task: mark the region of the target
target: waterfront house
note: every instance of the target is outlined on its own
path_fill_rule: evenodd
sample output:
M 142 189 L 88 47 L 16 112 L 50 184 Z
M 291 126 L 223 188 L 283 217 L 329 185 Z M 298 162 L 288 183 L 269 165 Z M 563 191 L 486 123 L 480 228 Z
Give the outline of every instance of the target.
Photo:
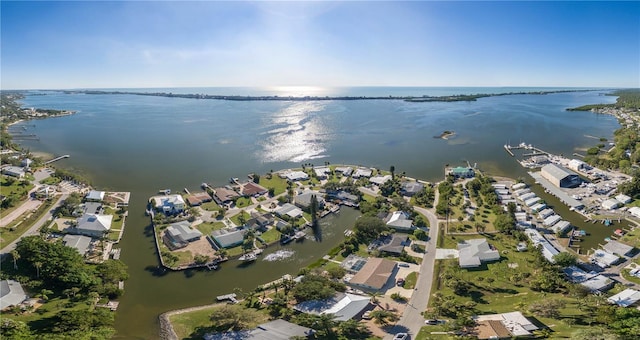
M 203 335 L 205 340 L 229 340 L 233 339 L 244 340 L 288 340 L 294 338 L 299 339 L 303 339 L 312 337 L 314 333 L 313 329 L 305 327 L 280 319 L 277 319 L 260 325 L 251 330 L 208 334 Z
M 405 234 L 394 233 L 390 236 L 386 237 L 380 242 L 381 244 L 377 249 L 381 252 L 387 253 L 395 256 L 400 255 L 404 251 L 404 247 L 410 243 L 409 237 Z
M 628 209 L 628 211 L 631 215 L 635 217 L 640 218 L 640 207 L 632 207 Z
M 227 204 L 232 202 L 232 201 L 240 196 L 237 192 L 229 188 L 225 187 L 214 188 L 214 198 L 217 204 L 222 205 Z
M 421 183 L 416 181 L 411 181 L 407 182 L 402 182 L 401 185 L 401 194 L 405 196 L 413 196 L 418 193 L 422 191 L 424 188 L 424 184 Z
M 64 245 L 76 249 L 83 257 L 87 253 L 91 243 L 92 238 L 85 236 L 80 235 L 76 235 L 66 234 L 62 240 Z
M 500 260 L 500 255 L 498 251 L 490 246 L 486 238 L 480 238 L 478 239 L 472 239 L 460 242 L 457 246 L 459 253 L 459 264 L 461 268 L 473 268 L 478 267 L 485 262 Z
M 371 169 L 367 168 L 357 168 L 355 172 L 352 175 L 353 178 L 358 179 L 362 177 L 366 177 L 367 178 L 371 177 L 371 176 L 373 172 Z
M 231 248 L 242 244 L 244 239 L 244 235 L 248 230 L 241 228 L 230 228 L 228 229 L 223 229 L 211 232 L 212 237 L 217 245 L 222 248 Z
M 2 168 L 1 172 L 6 175 L 19 178 L 23 178 L 25 176 L 25 172 L 22 168 L 14 166 L 7 166 L 3 168 Z
M 392 180 L 392 176 L 390 175 L 386 175 L 382 176 L 378 175 L 378 176 L 371 177 L 369 180 L 370 182 L 379 186 L 382 185 L 388 181 Z
M 29 168 L 30 166 L 33 162 L 32 160 L 28 158 L 23 158 L 21 162 L 21 166 L 24 168 Z
M 313 169 L 314 171 L 315 177 L 320 180 L 323 180 L 327 178 L 327 177 L 331 172 L 330 168 L 326 167 L 318 167 Z
M 551 228 L 552 231 L 557 234 L 565 234 L 571 227 L 571 226 L 570 222 L 564 220 L 560 220 L 560 221 L 554 224 Z
M 308 180 L 309 178 L 308 174 L 302 171 L 288 171 L 280 173 L 280 178 L 285 178 L 290 181 L 294 182 L 295 181 L 301 181 Z
M 640 301 L 640 291 L 633 289 L 625 289 L 625 290 L 608 298 L 607 301 L 610 303 L 615 304 L 621 307 L 628 307 L 633 305 Z
M 634 247 L 625 244 L 615 240 L 609 240 L 606 244 L 601 247 L 606 251 L 610 253 L 619 255 L 620 256 L 627 256 L 627 257 L 632 255 L 634 251 Z
M 191 242 L 197 241 L 201 238 L 202 234 L 200 231 L 191 227 L 189 221 L 183 221 L 174 223 L 167 227 L 164 233 L 163 240 L 165 244 L 168 247 L 173 250 L 185 247 Z
M 415 228 L 412 223 L 414 222 L 409 218 L 409 214 L 405 212 L 401 211 L 396 211 L 388 214 L 384 220 L 387 226 L 394 229 L 398 231 L 406 232 L 410 232 L 411 230 Z
M 530 240 L 535 247 L 539 248 L 543 256 L 551 263 L 555 263 L 554 256 L 560 252 L 556 248 L 547 241 L 537 230 L 533 229 L 525 229 L 524 232 Z
M 315 196 L 318 203 L 318 209 L 320 210 L 324 208 L 325 201 L 320 193 L 313 191 L 306 191 L 294 197 L 294 204 L 304 210 L 310 208 L 311 204 L 312 197 Z
M 248 197 L 255 196 L 259 196 L 267 193 L 268 191 L 269 190 L 260 185 L 256 183 L 252 182 L 247 182 L 242 185 L 241 192 L 242 195 Z
M 111 215 L 89 214 L 85 214 L 79 218 L 75 227 L 68 228 L 69 233 L 73 234 L 77 234 L 84 235 L 91 237 L 101 238 L 106 236 L 110 230 L 112 222 L 113 216 Z
M 335 316 L 334 321 L 346 321 L 352 319 L 359 319 L 370 305 L 370 299 L 368 296 L 364 296 L 347 293 L 338 293 L 329 299 L 321 300 L 313 300 L 301 302 L 293 307 L 296 311 L 303 313 L 316 315 L 331 314 Z
M 604 201 L 601 203 L 603 209 L 608 210 L 612 210 L 617 208 L 621 206 L 621 203 L 615 199 L 608 199 Z
M 621 203 L 622 204 L 627 204 L 631 202 L 632 200 L 633 199 L 629 196 L 623 194 L 619 194 L 615 196 L 615 199 Z
M 266 231 L 267 226 L 274 223 L 275 217 L 270 213 L 261 214 L 255 211 L 250 213 L 252 218 L 247 221 L 246 224 L 249 228 L 262 230 Z
M 281 206 L 275 209 L 274 212 L 277 215 L 281 217 L 288 216 L 291 218 L 298 218 L 303 216 L 303 211 L 299 208 L 294 205 L 289 203 L 286 203 Z
M 152 204 L 156 211 L 162 212 L 166 214 L 174 214 L 182 212 L 185 208 L 185 202 L 181 195 L 175 194 L 173 195 L 169 195 L 153 196 L 150 200 Z
M 0 280 L 0 310 L 4 311 L 5 310 L 11 307 L 18 306 L 28 298 L 23 288 L 19 282 L 12 280 Z
M 204 203 L 212 201 L 214 199 L 206 192 L 197 192 L 189 195 L 185 198 L 189 205 L 193 207 L 194 206 L 199 206 L 203 204 Z
M 357 195 L 355 195 L 343 190 L 339 190 L 341 191 L 327 191 L 327 197 L 330 199 L 334 199 L 349 205 L 353 205 L 356 206 L 358 205 L 358 201 L 359 199 Z
M 620 258 L 617 256 L 604 250 L 598 249 L 590 256 L 590 260 L 595 264 L 602 268 L 606 268 L 616 264 L 620 261 Z
M 528 186 L 524 183 L 520 182 L 511 186 L 511 189 L 515 191 L 526 188 Z
M 85 197 L 85 200 L 91 202 L 101 202 L 103 201 L 105 196 L 105 192 L 103 191 L 102 191 L 90 190 Z
M 365 265 L 347 282 L 347 284 L 356 288 L 368 291 L 379 291 L 386 287 L 388 282 L 393 282 L 393 278 L 397 270 L 397 263 L 393 261 L 382 258 L 369 258 Z
M 347 177 L 351 176 L 353 172 L 353 168 L 349 167 L 336 167 L 335 170 L 336 173 L 342 173 L 343 176 Z
M 534 335 L 531 333 L 539 328 L 529 320 L 520 312 L 510 312 L 509 313 L 482 315 L 476 316 L 472 318 L 476 321 L 476 325 L 471 333 L 479 339 L 509 339 L 513 338 L 530 337 Z

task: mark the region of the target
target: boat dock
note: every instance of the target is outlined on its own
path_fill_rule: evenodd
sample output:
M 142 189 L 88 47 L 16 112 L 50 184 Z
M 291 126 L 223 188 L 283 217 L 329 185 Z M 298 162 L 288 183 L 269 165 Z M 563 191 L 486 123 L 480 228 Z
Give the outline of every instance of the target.
M 236 298 L 236 294 L 234 293 L 230 293 L 232 294 L 228 294 L 219 296 L 216 297 L 217 302 L 218 300 L 219 302 L 228 300 L 229 301 L 232 303 L 238 303 L 238 301 Z
M 512 147 L 510 145 L 506 144 L 505 143 L 504 148 L 507 152 L 508 153 L 513 157 L 515 157 L 515 156 L 511 150 Z
M 60 156 L 45 162 L 44 161 L 44 165 L 48 165 L 49 164 L 57 161 L 63 159 L 68 158 L 71 156 L 67 154 L 67 155 Z

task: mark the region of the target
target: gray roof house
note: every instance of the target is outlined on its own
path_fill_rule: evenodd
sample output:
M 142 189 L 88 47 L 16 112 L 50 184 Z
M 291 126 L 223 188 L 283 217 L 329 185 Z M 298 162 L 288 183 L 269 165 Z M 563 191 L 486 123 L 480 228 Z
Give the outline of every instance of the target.
M 409 217 L 407 213 L 400 211 L 396 211 L 388 214 L 385 220 L 386 225 L 399 231 L 403 231 L 407 232 L 413 229 L 414 227 L 412 223 L 413 222 Z
M 15 177 L 22 178 L 26 175 L 23 169 L 19 167 L 13 166 L 7 166 L 3 168 L 2 168 L 1 172 L 6 175 Z
M 401 254 L 405 246 L 408 242 L 408 238 L 407 234 L 400 234 L 394 233 L 389 240 L 379 247 L 378 246 L 378 250 L 384 252 L 397 255 Z
M 177 249 L 182 248 L 188 245 L 189 243 L 200 239 L 202 235 L 200 231 L 191 227 L 189 221 L 182 221 L 170 225 L 165 231 L 163 239 L 165 243 L 169 248 L 173 249 Z
M 299 207 L 303 209 L 310 207 L 311 203 L 312 196 L 316 197 L 318 203 L 318 207 L 321 208 L 323 207 L 325 202 L 320 193 L 312 191 L 308 191 L 294 197 L 294 204 Z
M 463 268 L 470 268 L 479 267 L 484 262 L 499 260 L 500 256 L 498 250 L 492 249 L 485 238 L 478 239 L 472 239 L 458 243 L 459 257 L 459 265 Z
M 91 242 L 91 238 L 86 236 L 78 235 L 71 235 L 69 234 L 64 236 L 62 240 L 64 245 L 76 249 L 83 257 L 87 252 Z
M 406 196 L 412 196 L 416 194 L 424 189 L 424 185 L 423 184 L 419 182 L 412 181 L 410 182 L 403 182 L 401 185 L 401 193 Z
M 18 305 L 28 298 L 19 282 L 12 280 L 2 280 L 0 283 L 0 310 L 4 310 L 10 307 Z
M 238 245 L 242 244 L 244 238 L 244 234 L 248 231 L 245 229 L 232 229 L 234 230 L 226 229 L 220 229 L 222 230 L 213 231 L 212 236 L 215 241 L 217 245 L 223 248 L 231 248 Z
M 301 217 L 304 213 L 299 208 L 294 205 L 289 203 L 286 203 L 274 210 L 274 213 L 282 217 L 282 216 L 287 215 L 290 217 L 295 218 Z
M 364 296 L 347 293 L 338 293 L 331 298 L 324 300 L 315 300 L 302 302 L 294 306 L 294 310 L 304 313 L 317 315 L 328 314 L 335 314 L 335 321 L 344 321 L 361 316 L 370 303 L 370 299 L 368 296 Z
M 615 240 L 611 240 L 601 247 L 605 250 L 610 253 L 619 255 L 620 256 L 629 256 L 633 253 L 634 247 L 627 245 Z
M 254 329 L 246 331 L 218 333 L 212 334 L 206 334 L 204 337 L 205 340 L 267 340 L 287 340 L 296 337 L 301 337 L 303 338 L 311 336 L 314 332 L 312 329 L 295 324 L 282 319 L 277 319 L 258 326 Z
M 78 221 L 77 226 L 73 228 L 69 228 L 71 233 L 84 235 L 92 237 L 104 237 L 106 233 L 110 230 L 113 217 L 112 215 L 86 214 L 79 218 Z

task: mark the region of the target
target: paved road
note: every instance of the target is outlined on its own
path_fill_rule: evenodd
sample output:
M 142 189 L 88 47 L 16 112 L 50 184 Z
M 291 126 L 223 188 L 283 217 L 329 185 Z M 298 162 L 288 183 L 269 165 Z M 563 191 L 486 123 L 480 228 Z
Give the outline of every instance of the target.
M 29 228 L 24 234 L 14 241 L 0 250 L 0 258 L 5 256 L 14 249 L 15 249 L 16 245 L 21 238 L 27 236 L 35 235 L 39 234 L 39 230 L 47 221 L 53 217 L 53 213 L 58 206 L 69 196 L 66 193 L 61 195 L 58 199 L 53 205 L 50 210 L 46 213 Z
M 18 207 L 5 216 L 0 219 L 0 227 L 4 227 L 10 224 L 17 218 L 24 214 L 24 213 L 38 208 L 42 202 L 42 201 L 35 199 L 30 197 L 30 192 L 29 194 L 29 199 L 23 203 Z

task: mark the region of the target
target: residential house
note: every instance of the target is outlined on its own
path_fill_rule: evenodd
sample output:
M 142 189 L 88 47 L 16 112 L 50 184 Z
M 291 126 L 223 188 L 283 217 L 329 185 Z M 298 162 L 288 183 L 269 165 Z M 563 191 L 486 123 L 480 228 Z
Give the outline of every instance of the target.
M 499 260 L 500 256 L 499 251 L 491 247 L 485 238 L 480 238 L 460 242 L 457 247 L 459 252 L 459 264 L 461 268 L 472 268 L 479 267 L 482 263 L 492 261 Z
M 398 231 L 406 232 L 410 232 L 411 230 L 415 228 L 412 223 L 414 222 L 409 218 L 409 214 L 405 212 L 401 211 L 395 211 L 388 214 L 385 220 L 386 225 Z
M 378 248 L 379 251 L 393 255 L 400 255 L 404 251 L 404 247 L 410 243 L 409 237 L 405 234 L 401 234 L 395 233 L 386 238 L 382 244 Z
M 273 215 L 270 213 L 261 214 L 256 212 L 251 213 L 252 218 L 247 221 L 246 225 L 253 229 L 265 230 L 269 225 L 274 223 L 275 219 Z
M 347 177 L 351 176 L 353 172 L 353 168 L 349 167 L 336 167 L 335 170 L 335 172 L 340 173 L 342 173 L 343 176 Z
M 590 256 L 590 260 L 595 264 L 602 268 L 606 268 L 616 264 L 620 261 L 620 258 L 617 256 L 604 250 L 598 249 Z
M 393 282 L 393 277 L 395 274 L 397 267 L 397 263 L 383 258 L 369 258 L 367 262 L 347 283 L 349 285 L 361 289 L 369 291 L 381 291 L 389 281 Z
M 475 171 L 473 168 L 469 167 L 454 167 L 456 168 L 452 168 L 449 170 L 449 174 L 457 178 L 471 178 L 475 176 Z
M 581 269 L 575 266 L 571 266 L 563 269 L 564 274 L 565 274 L 570 282 L 582 285 L 594 293 L 603 292 L 613 287 L 614 281 L 606 277 L 595 272 L 588 273 Z
M 86 201 L 93 202 L 101 202 L 103 201 L 105 196 L 105 192 L 103 191 L 90 190 L 85 197 Z
M 24 168 L 29 168 L 30 166 L 33 162 L 32 160 L 28 158 L 23 158 L 21 162 L 21 166 Z
M 166 214 L 174 214 L 182 212 L 185 208 L 185 202 L 181 195 L 176 194 L 170 195 L 154 196 L 150 199 L 156 211 L 162 212 Z
M 625 289 L 625 290 L 608 298 L 607 301 L 613 304 L 615 304 L 621 307 L 628 307 L 633 305 L 640 301 L 640 291 L 633 289 Z
M 225 187 L 222 187 L 214 189 L 214 198 L 217 204 L 222 205 L 227 204 L 232 202 L 232 201 L 240 196 L 237 192 L 229 188 Z
M 242 244 L 244 239 L 244 235 L 248 230 L 241 228 L 231 228 L 229 229 L 223 229 L 211 232 L 212 237 L 217 245 L 222 248 L 231 248 Z
M 191 227 L 189 221 L 182 221 L 170 225 L 166 229 L 164 233 L 163 240 L 165 244 L 168 247 L 173 250 L 185 247 L 191 242 L 197 241 L 201 238 L 202 234 L 200 231 Z
M 307 191 L 294 197 L 294 204 L 302 209 L 308 209 L 311 205 L 312 197 L 315 196 L 318 203 L 318 209 L 323 209 L 325 202 L 320 193 L 313 191 Z
M 303 211 L 294 205 L 289 203 L 286 203 L 281 206 L 275 209 L 274 213 L 281 217 L 285 216 L 289 216 L 291 218 L 299 218 L 303 216 Z
M 302 171 L 287 171 L 279 174 L 281 178 L 285 178 L 290 181 L 301 181 L 308 180 L 309 178 L 308 174 Z
M 242 195 L 247 197 L 256 196 L 262 195 L 267 193 L 268 191 L 269 190 L 260 185 L 256 183 L 252 182 L 246 182 L 243 186 L 242 184 L 241 193 Z
M 634 251 L 634 247 L 625 244 L 615 240 L 609 240 L 606 244 L 601 247 L 606 251 L 610 253 L 619 255 L 620 256 L 625 256 L 627 257 L 632 255 Z
M 330 199 L 334 199 L 339 201 L 348 205 L 357 206 L 358 204 L 359 199 L 357 195 L 355 195 L 343 190 L 338 190 L 340 191 L 327 191 L 327 197 Z
M 83 257 L 87 253 L 91 243 L 92 238 L 85 236 L 80 235 L 76 235 L 66 234 L 62 240 L 64 245 L 76 249 Z
M 305 327 L 280 319 L 277 319 L 260 325 L 253 329 L 244 331 L 207 334 L 203 335 L 205 340 L 229 340 L 233 339 L 252 340 L 288 340 L 293 338 L 302 339 L 312 337 L 315 332 L 313 329 Z
M 373 172 L 371 169 L 365 168 L 357 168 L 355 172 L 352 175 L 353 178 L 357 179 L 363 177 L 370 178 Z
M 317 179 L 322 180 L 326 179 L 327 177 L 331 172 L 330 168 L 326 167 L 318 167 L 313 169 L 314 171 L 314 173 Z
M 314 300 L 301 302 L 293 307 L 298 312 L 317 315 L 332 314 L 335 316 L 334 321 L 346 321 L 352 319 L 359 319 L 370 305 L 370 297 L 347 293 L 338 293 L 331 298 L 323 300 Z
M 401 187 L 401 194 L 405 196 L 412 196 L 420 192 L 424 189 L 424 184 L 421 183 L 416 181 L 411 181 L 409 182 L 402 182 Z
M 370 182 L 379 186 L 382 185 L 388 181 L 392 180 L 392 176 L 390 175 L 386 175 L 382 176 L 378 175 L 378 176 L 371 177 L 369 180 Z
M 482 315 L 475 316 L 476 326 L 473 333 L 479 339 L 507 339 L 533 336 L 533 332 L 539 328 L 528 319 L 520 312 L 509 312 L 509 313 Z
M 92 237 L 100 238 L 105 237 L 108 232 L 110 231 L 113 217 L 112 215 L 85 214 L 78 219 L 76 227 L 68 228 L 70 233 L 84 235 Z
M 4 310 L 14 306 L 18 306 L 19 305 L 28 298 L 24 290 L 19 282 L 12 280 L 0 280 L 0 310 L 4 311 Z
M 206 192 L 197 192 L 189 195 L 185 198 L 189 205 L 193 207 L 194 206 L 199 206 L 203 204 L 204 203 L 212 201 L 214 199 Z

